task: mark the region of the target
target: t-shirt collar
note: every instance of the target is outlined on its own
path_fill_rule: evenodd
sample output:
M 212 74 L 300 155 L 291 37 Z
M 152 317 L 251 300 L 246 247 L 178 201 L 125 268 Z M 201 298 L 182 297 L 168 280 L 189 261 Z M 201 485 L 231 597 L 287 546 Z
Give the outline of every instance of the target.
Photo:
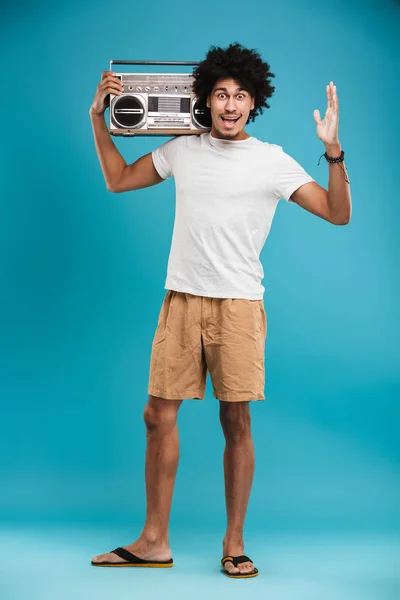
M 215 146 L 234 145 L 245 144 L 246 142 L 250 142 L 253 138 L 253 136 L 249 136 L 249 137 L 243 140 L 227 140 L 213 137 L 210 130 L 209 135 L 210 144 Z

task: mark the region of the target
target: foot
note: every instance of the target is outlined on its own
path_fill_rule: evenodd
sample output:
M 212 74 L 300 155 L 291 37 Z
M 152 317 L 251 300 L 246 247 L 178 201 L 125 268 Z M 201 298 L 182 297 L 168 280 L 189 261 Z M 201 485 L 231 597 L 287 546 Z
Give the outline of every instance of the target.
M 224 540 L 223 545 L 223 557 L 228 556 L 239 556 L 244 554 L 244 546 L 243 542 L 228 542 L 228 540 Z M 255 567 L 253 563 L 248 561 L 239 564 L 236 568 L 231 561 L 226 561 L 223 568 L 227 570 L 229 573 L 236 574 L 238 573 L 243 574 L 248 574 L 252 572 Z
M 172 558 L 171 551 L 168 545 L 155 542 L 149 542 L 140 538 L 129 545 L 122 547 L 144 560 L 150 560 L 165 561 Z M 111 552 L 94 556 L 91 562 L 96 563 L 105 561 L 114 563 L 129 562 L 124 559 Z

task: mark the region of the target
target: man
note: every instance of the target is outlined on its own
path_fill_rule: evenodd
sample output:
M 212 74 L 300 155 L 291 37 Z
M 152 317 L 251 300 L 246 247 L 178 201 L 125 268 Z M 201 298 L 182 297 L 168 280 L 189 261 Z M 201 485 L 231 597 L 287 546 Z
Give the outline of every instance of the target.
M 143 531 L 136 541 L 122 548 L 94 557 L 91 564 L 98 566 L 140 566 L 169 567 L 173 565 L 168 532 L 170 510 L 179 455 L 177 414 L 182 401 L 189 398 L 203 399 L 207 372 L 210 372 L 215 397 L 220 400 L 220 418 L 226 441 L 224 461 L 227 528 L 223 541 L 223 572 L 230 577 L 255 577 L 259 572 L 249 557 L 244 554 L 243 527 L 254 473 L 254 450 L 250 426 L 250 402 L 264 399 L 264 351 L 267 325 L 263 302 L 263 271 L 259 256 L 269 231 L 278 201 L 283 198 L 336 225 L 347 224 L 351 217 L 350 191 L 343 164 L 329 163 L 329 191 L 320 186 L 300 165 L 277 145 L 261 141 L 245 132 L 244 126 L 260 113 L 275 89 L 270 82 L 273 75 L 258 53 L 235 43 L 225 49 L 213 47 L 194 72 L 194 92 L 205 100 L 211 112 L 212 132 L 177 136 L 130 165 L 126 164 L 110 138 L 104 119 L 108 93 L 121 94 L 122 84 L 111 72 L 104 72 L 90 111 L 96 147 L 108 190 L 118 193 L 154 185 L 173 175 L 176 185 L 176 214 L 164 298 L 153 342 L 150 367 L 149 396 L 144 415 L 147 430 L 146 475 L 147 514 Z M 335 87 L 331 81 L 326 90 L 328 104 L 324 120 L 314 111 L 317 134 L 326 147 L 326 159 L 342 155 L 338 135 L 338 101 Z

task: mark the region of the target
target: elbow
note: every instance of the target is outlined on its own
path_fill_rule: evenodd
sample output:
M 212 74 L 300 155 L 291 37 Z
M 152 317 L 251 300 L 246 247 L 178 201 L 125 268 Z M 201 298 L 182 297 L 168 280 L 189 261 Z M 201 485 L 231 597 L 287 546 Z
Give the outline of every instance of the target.
M 330 221 L 331 223 L 335 225 L 342 226 L 349 224 L 351 219 L 351 210 L 345 215 L 336 215 L 335 217 L 331 216 Z
M 351 219 L 350 216 L 348 219 L 340 221 L 334 221 L 333 225 L 348 225 L 350 223 Z
M 346 225 L 350 223 L 351 218 L 350 215 L 347 219 L 343 220 L 332 221 L 333 224 L 338 226 L 342 226 Z
M 106 183 L 108 184 L 106 186 L 108 191 L 112 193 L 120 193 L 122 191 L 119 187 L 114 184 L 115 185 Z
M 332 221 L 333 225 L 347 225 L 349 224 L 351 219 L 350 220 L 350 216 L 348 219 L 339 221 Z
M 112 180 L 114 181 L 106 181 L 106 186 L 108 191 L 112 193 L 120 193 L 124 191 L 126 191 L 125 190 L 122 184 L 122 176 L 121 176 L 117 179 Z

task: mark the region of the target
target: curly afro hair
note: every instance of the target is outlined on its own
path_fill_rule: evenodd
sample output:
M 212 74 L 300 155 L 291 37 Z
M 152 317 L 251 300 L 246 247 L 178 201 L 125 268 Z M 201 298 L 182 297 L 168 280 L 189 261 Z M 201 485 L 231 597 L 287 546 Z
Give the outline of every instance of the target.
M 193 91 L 200 101 L 205 104 L 208 96 L 219 79 L 229 77 L 238 81 L 251 95 L 254 99 L 254 109 L 250 110 L 249 117 L 246 124 L 255 120 L 256 116 L 263 113 L 263 107 L 270 108 L 266 100 L 272 96 L 275 90 L 269 80 L 276 76 L 269 71 L 270 65 L 263 61 L 259 53 L 254 49 L 247 49 L 237 42 L 231 44 L 225 49 L 212 45 L 205 58 L 196 68 L 193 72 Z

